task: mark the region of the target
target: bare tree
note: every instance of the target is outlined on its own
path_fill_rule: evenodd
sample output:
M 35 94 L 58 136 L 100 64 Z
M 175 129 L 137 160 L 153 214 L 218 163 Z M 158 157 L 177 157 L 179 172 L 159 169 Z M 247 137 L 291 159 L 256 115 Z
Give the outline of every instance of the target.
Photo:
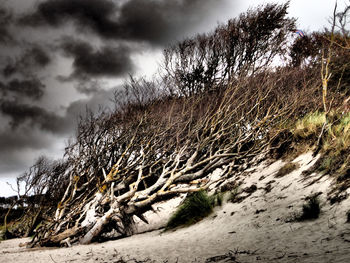
M 67 165 L 59 161 L 53 162 L 44 157 L 40 157 L 30 169 L 22 175 L 17 178 L 17 184 L 16 188 L 17 194 L 17 198 L 10 207 L 7 212 L 4 219 L 5 232 L 8 233 L 7 224 L 7 219 L 13 208 L 17 206 L 22 208 L 23 214 L 17 220 L 18 222 L 15 228 L 11 230 L 10 236 L 24 236 L 26 237 L 32 234 L 34 227 L 46 216 L 50 215 L 49 211 L 54 205 L 62 194 L 58 192 L 65 186 L 64 181 L 64 172 Z

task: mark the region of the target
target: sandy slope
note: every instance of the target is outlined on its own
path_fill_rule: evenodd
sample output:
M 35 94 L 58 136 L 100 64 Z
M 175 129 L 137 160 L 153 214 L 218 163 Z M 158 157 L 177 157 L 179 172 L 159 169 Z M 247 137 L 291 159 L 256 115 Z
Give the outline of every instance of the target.
M 97 244 L 56 249 L 27 249 L 17 245 L 27 240 L 19 239 L 0 242 L 0 262 L 98 262 L 124 262 L 129 259 L 134 258 L 143 262 L 350 262 L 350 224 L 345 223 L 346 219 L 345 213 L 350 209 L 350 198 L 337 205 L 331 206 L 325 198 L 331 181 L 327 176 L 319 177 L 315 174 L 306 178 L 300 173 L 311 166 L 316 160 L 309 153 L 298 157 L 294 162 L 300 163 L 300 168 L 283 178 L 275 178 L 274 175 L 284 163 L 280 160 L 269 165 L 265 163 L 251 169 L 249 173 L 242 174 L 240 180 L 244 182 L 242 189 L 256 183 L 258 190 L 240 203 L 227 203 L 220 207 L 210 216 L 196 225 L 163 234 L 160 230 L 132 236 L 128 238 Z M 324 192 L 320 195 L 322 206 L 322 213 L 319 219 L 313 221 L 286 223 L 287 219 L 295 212 L 300 211 L 305 197 L 314 192 Z M 271 185 L 272 189 L 269 193 L 265 191 L 266 185 Z M 119 261 L 122 257 L 125 261 Z

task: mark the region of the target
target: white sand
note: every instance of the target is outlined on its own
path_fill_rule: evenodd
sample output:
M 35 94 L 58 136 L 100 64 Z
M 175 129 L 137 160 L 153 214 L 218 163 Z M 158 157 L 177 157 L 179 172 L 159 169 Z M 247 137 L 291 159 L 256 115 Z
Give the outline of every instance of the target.
M 283 164 L 281 160 L 268 166 L 262 164 L 250 170 L 250 174 L 240 178 L 243 182 L 242 189 L 253 184 L 257 184 L 258 190 L 240 203 L 227 203 L 217 209 L 213 214 L 196 225 L 171 232 L 163 233 L 159 230 L 141 234 L 119 240 L 96 244 L 74 246 L 70 248 L 38 249 L 27 249 L 17 245 L 28 240 L 18 239 L 0 242 L 0 262 L 28 263 L 55 262 L 117 262 L 121 257 L 125 260 L 132 258 L 140 260 L 151 259 L 146 262 L 205 262 L 208 258 L 229 253 L 236 257 L 236 261 L 223 260 L 219 262 L 350 262 L 350 224 L 345 223 L 346 219 L 346 213 L 350 208 L 350 197 L 339 204 L 331 206 L 326 199 L 326 195 L 332 181 L 325 175 L 312 185 L 308 184 L 316 179 L 317 175 L 312 175 L 305 179 L 301 172 L 311 166 L 316 161 L 309 153 L 298 157 L 294 162 L 300 163 L 300 168 L 281 178 L 273 177 Z M 312 221 L 288 223 L 284 222 L 295 212 L 300 211 L 305 197 L 312 193 L 323 192 L 320 196 L 322 207 L 320 218 Z M 272 190 L 267 194 L 263 188 L 272 180 Z M 266 210 L 257 214 L 256 210 Z M 164 221 L 164 214 L 160 221 Z

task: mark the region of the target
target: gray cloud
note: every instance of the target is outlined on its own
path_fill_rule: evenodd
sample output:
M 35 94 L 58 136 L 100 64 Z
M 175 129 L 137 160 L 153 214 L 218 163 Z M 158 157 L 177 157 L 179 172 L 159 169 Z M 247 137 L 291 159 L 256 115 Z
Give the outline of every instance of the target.
M 29 166 L 31 165 L 32 158 L 28 158 L 25 153 L 28 150 L 32 152 L 47 148 L 50 146 L 50 140 L 37 130 L 29 129 L 18 130 L 7 130 L 0 132 L 0 168 L 1 166 L 0 175 L 9 172 L 16 172 L 20 173 Z
M 115 28 L 115 24 L 111 19 L 111 17 L 115 11 L 116 7 L 113 1 L 107 0 L 64 0 L 49 0 L 39 3 L 34 13 L 24 15 L 19 20 L 20 23 L 33 26 L 48 25 L 55 27 L 61 26 L 63 24 L 68 20 L 72 20 L 79 25 L 83 25 L 102 35 L 109 35 L 107 34 Z
M 120 39 L 140 41 L 147 41 L 154 44 L 162 44 L 167 43 L 182 35 L 202 21 L 218 6 L 224 2 L 223 0 L 135 0 L 124 1 L 120 4 L 110 0 L 47 0 L 37 5 L 36 10 L 32 13 L 23 15 L 19 20 L 20 24 L 36 27 L 46 25 L 53 27 L 63 26 L 66 22 L 71 21 L 82 31 L 89 31 L 94 33 L 103 38 L 116 40 Z
M 94 95 L 89 98 L 85 99 L 81 99 L 71 103 L 67 109 L 67 113 L 66 115 L 68 119 L 72 120 L 75 118 L 76 120 L 78 116 L 80 116 L 84 117 L 87 108 L 93 111 L 93 112 L 97 112 L 102 109 L 103 110 L 109 110 L 113 108 L 114 106 L 113 97 L 114 99 L 114 93 L 116 89 L 120 89 L 120 87 L 117 87 L 112 89 L 106 90 L 100 90 L 94 93 Z
M 3 115 L 8 116 L 11 120 L 9 124 L 14 130 L 19 128 L 23 125 L 27 125 L 41 129 L 43 131 L 49 132 L 57 134 L 63 134 L 71 130 L 70 126 L 66 119 L 57 115 L 56 114 L 38 106 L 21 103 L 15 100 L 0 100 L 0 111 Z
M 86 42 L 69 38 L 64 38 L 61 47 L 65 55 L 73 58 L 73 66 L 74 70 L 71 76 L 73 78 L 84 79 L 92 77 L 119 77 L 127 74 L 133 72 L 134 66 L 130 56 L 131 50 L 128 46 L 124 45 L 104 46 L 96 48 Z
M 2 72 L 4 77 L 9 77 L 18 72 L 25 75 L 30 75 L 34 70 L 43 68 L 49 64 L 51 60 L 50 56 L 45 49 L 37 44 L 33 44 L 31 47 L 26 49 L 19 58 L 14 59 L 4 67 Z
M 55 143 L 66 140 L 73 134 L 79 116 L 85 117 L 87 107 L 95 112 L 101 109 L 113 108 L 114 104 L 111 100 L 114 94 L 114 89 L 108 90 L 100 90 L 95 93 L 90 98 L 77 100 L 69 105 L 66 109 L 66 113 L 62 117 L 58 116 L 51 112 L 36 106 L 25 105 L 17 103 L 4 103 L 0 100 L 0 112 L 8 117 L 13 118 L 17 121 L 17 126 L 9 129 L 4 126 L 0 128 L 0 178 L 8 173 L 15 172 L 19 174 L 29 167 L 35 158 L 41 154 L 47 154 L 55 156 L 62 156 L 63 152 L 62 143 L 60 145 L 61 149 L 58 149 Z M 0 121 L 5 122 L 0 113 Z
M 12 17 L 13 19 L 12 13 L 8 10 L 4 8 L 0 7 L 0 43 L 7 43 L 11 41 L 12 39 L 12 37 L 8 28 L 9 25 L 12 21 Z
M 23 80 L 14 79 L 5 84 L 0 82 L 0 92 L 1 92 L 3 96 L 7 96 L 9 94 L 14 94 L 17 98 L 20 97 L 27 97 L 36 100 L 40 99 L 43 96 L 44 92 L 45 86 L 41 81 L 36 78 L 31 78 L 33 79 Z

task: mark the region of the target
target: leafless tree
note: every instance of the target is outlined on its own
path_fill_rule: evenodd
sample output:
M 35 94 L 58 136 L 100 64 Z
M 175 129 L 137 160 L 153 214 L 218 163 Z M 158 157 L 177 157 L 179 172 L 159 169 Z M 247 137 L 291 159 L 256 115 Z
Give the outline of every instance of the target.
M 16 188 L 17 194 L 17 198 L 8 210 L 4 220 L 5 232 L 7 232 L 7 218 L 14 207 L 20 207 L 23 212 L 22 216 L 16 219 L 17 223 L 15 228 L 11 230 L 10 236 L 24 236 L 26 237 L 32 234 L 33 230 L 42 219 L 50 214 L 50 210 L 58 200 L 57 200 L 61 195 L 60 191 L 61 191 L 65 184 L 64 179 L 66 164 L 58 161 L 53 162 L 44 157 L 40 157 L 30 169 L 17 178 L 17 184 Z

